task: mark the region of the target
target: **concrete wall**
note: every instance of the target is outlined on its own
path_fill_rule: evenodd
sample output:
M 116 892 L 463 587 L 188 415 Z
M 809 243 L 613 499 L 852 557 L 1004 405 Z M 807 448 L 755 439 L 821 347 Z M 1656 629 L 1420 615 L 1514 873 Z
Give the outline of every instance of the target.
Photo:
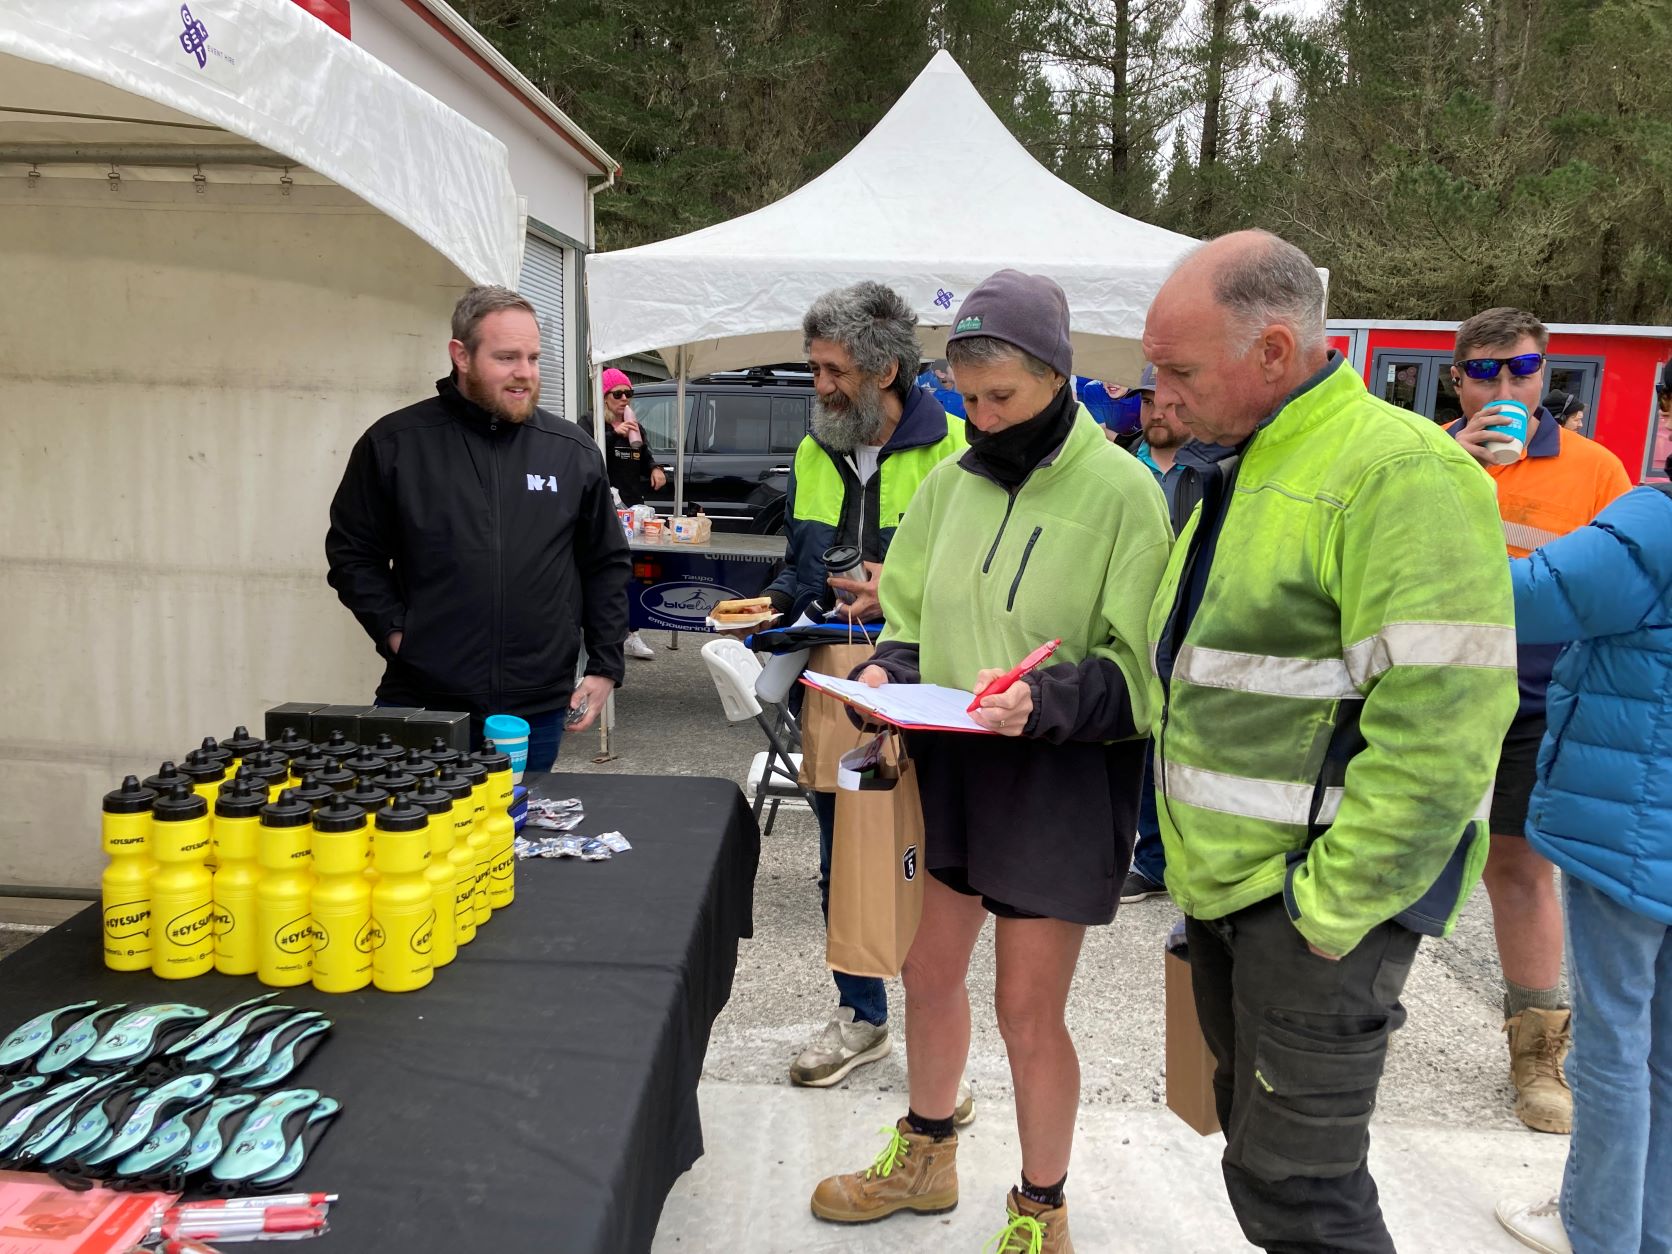
M 400 0 L 361 0 L 353 6 L 353 39 L 357 45 L 506 144 L 513 183 L 525 201 L 527 216 L 584 245 L 587 235 L 587 176 L 599 173 L 565 139 Z M 564 414 L 572 417 L 590 409 L 583 370 L 578 369 L 581 319 L 578 255 L 571 249 L 566 270 L 567 298 L 564 319 L 570 342 L 562 362 L 546 361 L 542 383 L 548 395 L 562 389 Z
M 0 881 L 90 886 L 98 882 L 98 797 L 127 773 L 148 774 L 210 734 L 221 737 L 281 700 L 368 701 L 380 669 L 369 642 L 323 581 L 327 508 L 354 439 L 381 414 L 424 395 L 446 368 L 447 317 L 465 278 L 408 232 L 336 187 L 297 184 L 287 197 L 273 182 L 212 186 L 199 196 L 189 182 L 128 180 L 113 194 L 102 179 L 51 175 L 30 191 L 21 177 L 0 178 L 0 270 L 7 278 L 0 322 L 0 709 Z

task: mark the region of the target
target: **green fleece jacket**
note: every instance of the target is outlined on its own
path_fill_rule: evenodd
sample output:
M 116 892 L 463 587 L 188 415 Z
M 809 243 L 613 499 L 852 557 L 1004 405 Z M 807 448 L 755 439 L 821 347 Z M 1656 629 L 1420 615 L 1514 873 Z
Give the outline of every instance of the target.
M 887 625 L 881 640 L 916 643 L 921 682 L 971 689 L 982 668 L 1009 668 L 1048 639 L 1063 638 L 1049 671 L 1035 680 L 1035 710 L 1028 734 L 1052 740 L 1115 738 L 1132 734 L 1125 721 L 1147 732 L 1154 698 L 1149 680 L 1147 613 L 1167 563 L 1172 537 L 1162 494 L 1143 463 L 1109 442 L 1082 406 L 1066 441 L 1013 495 L 984 474 L 971 453 L 941 462 L 920 485 L 894 538 L 879 589 Z M 1102 663 L 1112 663 L 1120 677 L 1110 676 Z

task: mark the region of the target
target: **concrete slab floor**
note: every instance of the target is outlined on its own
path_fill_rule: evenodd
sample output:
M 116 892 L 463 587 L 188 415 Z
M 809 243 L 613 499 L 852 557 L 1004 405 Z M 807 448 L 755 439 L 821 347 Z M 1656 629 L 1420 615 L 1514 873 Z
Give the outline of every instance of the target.
M 945 1216 L 900 1215 L 876 1224 L 847 1228 L 818 1221 L 809 1214 L 808 1198 L 820 1175 L 865 1167 L 884 1142 L 877 1129 L 897 1117 L 901 1104 L 890 1095 L 846 1090 L 819 1091 L 708 1082 L 699 1090 L 707 1153 L 677 1184 L 665 1206 L 652 1254 L 867 1254 L 885 1251 L 976 1251 L 1004 1225 L 1004 1198 L 1020 1170 L 1013 1104 L 977 1091 L 978 1119 L 959 1136 L 960 1207 Z M 1225 1196 L 1218 1165 L 1223 1139 L 1199 1137 L 1168 1112 L 1092 1107 L 1081 1110 L 1068 1192 L 1071 1232 L 1082 1254 L 1119 1250 L 1135 1254 L 1210 1254 L 1247 1249 Z M 1378 1121 L 1371 1158 L 1391 1231 L 1401 1250 L 1511 1251 L 1521 1248 L 1498 1227 L 1491 1208 L 1500 1197 L 1542 1198 L 1558 1181 L 1567 1141 L 1525 1132 L 1484 1131 Z

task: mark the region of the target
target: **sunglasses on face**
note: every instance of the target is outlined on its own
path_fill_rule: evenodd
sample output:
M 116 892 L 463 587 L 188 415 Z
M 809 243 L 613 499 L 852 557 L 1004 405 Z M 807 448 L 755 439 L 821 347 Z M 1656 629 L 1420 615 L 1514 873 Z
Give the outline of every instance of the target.
M 635 394 L 632 389 L 617 389 L 609 391 L 606 395 L 615 399 L 631 399 Z
M 1502 369 L 1507 367 L 1512 377 L 1525 378 L 1541 372 L 1544 366 L 1545 360 L 1543 353 L 1532 353 L 1506 358 L 1477 358 L 1467 359 L 1459 363 L 1467 378 L 1478 381 L 1491 381 L 1497 379 Z

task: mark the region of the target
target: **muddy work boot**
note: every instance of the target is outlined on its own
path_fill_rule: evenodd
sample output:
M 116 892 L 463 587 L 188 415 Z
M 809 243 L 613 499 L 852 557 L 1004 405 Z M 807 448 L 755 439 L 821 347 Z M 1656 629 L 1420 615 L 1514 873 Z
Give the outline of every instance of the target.
M 1509 1044 L 1512 1078 L 1516 1092 L 1515 1113 L 1529 1128 L 1546 1133 L 1570 1134 L 1572 1125 L 1572 1095 L 1564 1072 L 1564 1060 L 1571 1044 L 1571 1010 L 1528 1009 L 1506 1021 L 1504 1028 Z
M 818 1184 L 810 1201 L 813 1215 L 829 1222 L 854 1224 L 873 1222 L 905 1209 L 929 1215 L 951 1211 L 958 1203 L 956 1156 L 958 1140 L 956 1132 L 941 1141 L 911 1132 L 908 1121 L 902 1118 L 895 1127 L 882 1129 L 890 1139 L 871 1167 L 861 1172 L 829 1177 Z
M 1007 1200 L 1008 1223 L 984 1248 L 984 1254 L 1073 1254 L 1073 1245 L 1069 1233 L 1066 1202 L 1056 1207 L 1049 1207 L 1028 1198 L 1018 1189 L 1012 1189 Z

